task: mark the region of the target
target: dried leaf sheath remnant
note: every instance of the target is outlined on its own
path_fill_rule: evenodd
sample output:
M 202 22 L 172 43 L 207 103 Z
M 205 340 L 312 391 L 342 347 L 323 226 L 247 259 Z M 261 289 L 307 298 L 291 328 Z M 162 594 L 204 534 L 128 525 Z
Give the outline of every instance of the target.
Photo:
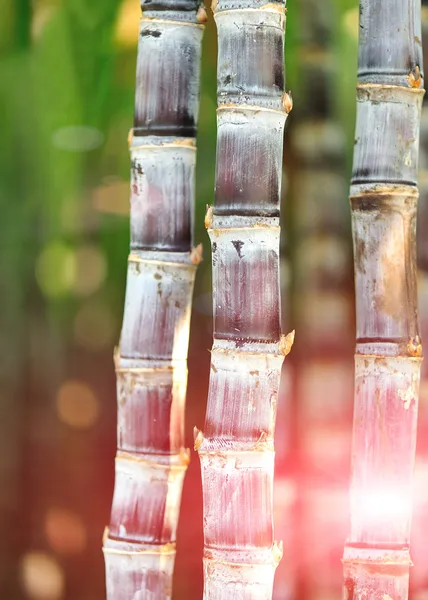
M 218 126 L 215 204 L 207 213 L 206 223 L 212 243 L 214 330 L 208 403 L 204 432 L 196 431 L 195 446 L 199 453 L 202 469 L 204 521 L 204 600 L 271 600 L 275 569 L 282 553 L 282 545 L 274 542 L 272 499 L 274 460 L 273 441 L 281 365 L 292 344 L 293 334 L 283 337 L 280 330 L 279 258 L 279 198 L 281 185 L 283 132 L 287 113 L 291 105 L 284 93 L 283 53 L 285 12 L 283 4 L 272 3 L 262 6 L 254 0 L 221 0 L 214 6 L 218 35 Z
M 418 327 L 415 247 L 419 126 L 423 92 L 420 20 L 420 4 L 415 0 L 391 0 L 380 2 L 360 0 L 359 73 L 357 91 L 357 117 L 354 162 L 351 190 L 355 269 L 357 330 L 355 366 L 355 393 L 351 495 L 351 529 L 344 555 L 344 600 L 364 600 L 383 596 L 396 600 L 407 600 L 410 562 L 409 543 L 419 384 L 422 351 Z
M 201 250 L 192 248 L 196 127 L 197 123 L 201 48 L 204 14 L 197 0 L 162 0 L 156 4 L 143 2 L 138 54 L 134 129 L 129 139 L 132 165 L 131 182 L 131 253 L 129 257 L 124 317 L 120 345 L 115 356 L 118 404 L 118 444 L 115 485 L 110 524 L 104 540 L 108 600 L 170 600 L 172 593 L 172 579 L 175 554 L 175 540 L 182 486 L 189 456 L 184 446 L 184 410 L 187 381 L 187 355 L 191 302 L 196 266 L 201 257 Z

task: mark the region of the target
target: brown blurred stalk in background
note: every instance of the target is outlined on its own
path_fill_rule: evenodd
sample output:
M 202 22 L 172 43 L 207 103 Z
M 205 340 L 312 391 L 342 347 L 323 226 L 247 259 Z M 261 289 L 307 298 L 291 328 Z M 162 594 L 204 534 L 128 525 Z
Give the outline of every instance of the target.
M 422 350 L 418 325 L 416 270 L 416 225 L 419 124 L 423 94 L 420 4 L 414 0 L 391 0 L 383 2 L 360 1 L 359 63 L 357 93 L 357 117 L 350 199 L 352 212 L 355 270 L 357 331 L 355 365 L 355 393 L 351 488 L 351 528 L 344 554 L 344 579 L 343 596 L 345 600 L 359 600 L 378 597 L 407 599 L 410 561 L 409 544 L 419 385 Z
M 348 481 L 350 446 L 349 432 L 352 420 L 352 395 L 353 301 L 351 273 L 351 238 L 345 170 L 346 145 L 344 133 L 338 118 L 337 86 L 339 66 L 334 47 L 338 15 L 337 7 L 330 1 L 305 0 L 299 3 L 299 36 L 298 59 L 300 76 L 292 89 L 297 104 L 289 125 L 290 150 L 289 173 L 293 218 L 293 313 L 296 330 L 305 333 L 297 338 L 293 359 L 296 363 L 294 406 L 296 413 L 295 447 L 298 452 L 296 470 L 298 489 L 298 527 L 295 556 L 300 596 L 312 600 L 320 598 L 339 598 L 341 593 L 341 557 L 348 519 Z
M 138 55 L 134 129 L 130 143 L 132 164 L 131 201 L 131 253 L 129 257 L 124 317 L 120 345 L 116 354 L 118 413 L 118 444 L 115 487 L 110 525 L 104 541 L 108 600 L 128 600 L 132 598 L 170 599 L 175 552 L 175 539 L 183 481 L 189 457 L 184 445 L 184 410 L 187 380 L 187 355 L 192 295 L 196 266 L 200 259 L 201 249 L 192 249 L 192 233 L 194 202 L 195 140 L 198 109 L 201 43 L 206 12 L 195 0 L 161 0 L 156 3 L 143 1 Z

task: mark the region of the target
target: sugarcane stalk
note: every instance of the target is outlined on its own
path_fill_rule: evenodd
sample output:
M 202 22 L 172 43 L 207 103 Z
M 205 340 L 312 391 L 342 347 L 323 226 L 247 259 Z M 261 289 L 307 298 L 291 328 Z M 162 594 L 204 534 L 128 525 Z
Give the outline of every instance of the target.
M 426 594 L 428 590 L 425 534 L 428 524 L 428 498 L 426 492 L 426 479 L 428 460 L 427 434 L 428 428 L 428 361 L 423 361 L 421 372 L 421 383 L 419 397 L 418 438 L 416 451 L 414 512 L 411 538 L 414 567 L 412 571 L 411 588 L 415 594 Z M 424 341 L 428 334 L 428 177 L 428 100 L 425 95 L 422 108 L 420 140 L 419 185 L 420 195 L 418 205 L 417 247 L 419 313 L 422 338 Z M 424 64 L 426 64 L 426 53 L 428 49 L 428 0 L 422 0 L 422 40 L 424 55 Z
M 282 336 L 280 328 L 279 255 L 279 202 L 281 182 L 284 124 L 292 103 L 284 90 L 283 52 L 285 13 L 283 3 L 272 3 L 261 6 L 253 0 L 222 0 L 213 6 L 218 35 L 218 128 L 215 197 L 214 206 L 208 210 L 206 224 L 212 245 L 214 328 L 207 410 L 204 433 L 195 431 L 195 447 L 199 453 L 202 474 L 204 527 L 204 600 L 266 600 L 271 598 L 275 568 L 282 554 L 281 544 L 274 543 L 272 497 L 274 462 L 274 431 L 281 365 L 292 344 L 293 335 Z
M 351 517 L 350 534 L 345 547 L 343 597 L 347 600 L 387 599 L 404 600 L 408 598 L 410 555 L 409 547 L 418 399 L 422 351 L 418 321 L 416 263 L 416 223 L 419 128 L 423 91 L 420 7 L 414 0 L 376 2 L 360 0 L 359 66 L 357 90 L 357 115 L 353 171 L 350 196 L 353 230 L 355 272 L 357 332 L 355 362 L 355 390 L 351 490 Z
M 118 445 L 114 494 L 109 528 L 105 532 L 104 547 L 108 600 L 163 600 L 171 598 L 176 532 L 183 480 L 190 455 L 184 443 L 184 412 L 187 378 L 187 356 L 192 293 L 196 267 L 201 255 L 200 248 L 192 249 L 192 231 L 194 202 L 195 142 L 198 108 L 201 42 L 206 13 L 195 0 L 163 0 L 154 3 L 143 0 L 137 64 L 137 77 L 134 126 L 130 140 L 131 163 L 131 253 L 129 257 L 124 315 L 120 346 L 115 353 L 118 405 Z
M 428 237 L 426 234 L 428 230 L 428 97 L 424 97 L 422 108 L 421 121 L 420 144 L 420 156 L 419 183 L 420 195 L 418 205 L 417 253 L 417 259 L 419 274 L 422 285 L 420 286 L 421 296 L 419 305 L 422 335 L 428 330 L 428 312 L 425 308 L 424 295 L 424 291 L 427 287 L 428 277 Z M 424 54 L 424 60 L 426 63 L 426 53 L 428 50 L 428 0 L 422 0 L 422 39 Z M 422 374 L 422 379 L 428 379 L 428 363 L 423 363 Z

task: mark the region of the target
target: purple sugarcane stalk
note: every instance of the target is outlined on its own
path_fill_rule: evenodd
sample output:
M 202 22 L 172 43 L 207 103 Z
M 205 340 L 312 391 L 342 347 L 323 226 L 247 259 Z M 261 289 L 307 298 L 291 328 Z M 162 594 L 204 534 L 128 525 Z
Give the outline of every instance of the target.
M 282 363 L 292 344 L 293 334 L 282 336 L 280 328 L 279 248 L 279 215 L 284 125 L 292 102 L 284 90 L 284 39 L 285 9 L 282 3 L 260 3 L 255 0 L 221 0 L 213 6 L 218 33 L 218 125 L 215 203 L 208 211 L 206 222 L 212 245 L 214 330 L 207 412 L 203 433 L 196 431 L 195 446 L 200 455 L 203 489 L 204 533 L 204 600 L 271 600 L 275 569 L 282 554 L 282 546 L 274 541 L 273 524 L 274 427 Z
M 196 267 L 200 259 L 201 249 L 192 249 L 196 148 L 195 141 L 198 109 L 201 41 L 206 14 L 196 0 L 160 0 L 153 2 L 143 0 L 137 66 L 135 120 L 130 142 L 131 162 L 131 253 L 129 257 L 124 317 L 120 343 L 115 356 L 118 404 L 118 443 L 115 484 L 110 524 L 105 534 L 104 547 L 108 600 L 171 600 L 175 551 L 175 541 L 183 480 L 189 459 L 189 452 L 184 446 L 184 413 L 187 379 L 187 356 L 192 294 Z
M 355 363 L 355 394 L 351 485 L 351 527 L 344 554 L 343 600 L 407 600 L 410 562 L 409 545 L 419 386 L 422 352 L 418 321 L 416 262 L 416 224 L 419 129 L 423 92 L 420 4 L 414 0 L 360 0 L 359 65 L 357 91 L 357 117 L 350 199 L 352 213 L 355 271 L 357 331 Z

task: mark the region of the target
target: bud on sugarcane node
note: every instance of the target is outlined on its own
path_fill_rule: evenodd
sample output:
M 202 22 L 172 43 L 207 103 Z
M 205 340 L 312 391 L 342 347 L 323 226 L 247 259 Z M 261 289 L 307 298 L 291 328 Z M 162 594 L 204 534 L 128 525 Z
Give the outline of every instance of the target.
M 172 580 L 175 555 L 175 541 L 183 481 L 189 460 L 189 452 L 184 446 L 184 411 L 187 381 L 187 355 L 192 294 L 196 268 L 202 257 L 201 245 L 194 248 L 192 233 L 196 153 L 196 131 L 198 111 L 201 45 L 205 12 L 197 0 L 143 0 L 138 52 L 134 127 L 128 138 L 131 155 L 131 253 L 129 257 L 124 315 L 120 346 L 115 353 L 118 405 L 118 443 L 115 484 L 110 523 L 104 538 L 107 592 L 107 600 L 170 600 L 172 596 Z
M 355 271 L 357 331 L 355 363 L 355 392 L 351 492 L 351 528 L 344 555 L 344 600 L 382 599 L 407 600 L 410 562 L 409 544 L 419 385 L 422 355 L 418 321 L 416 273 L 416 219 L 419 128 L 423 91 L 420 12 L 420 4 L 414 0 L 384 0 L 380 2 L 361 0 L 356 134 L 350 199 L 352 213 Z
M 282 545 L 274 542 L 272 496 L 274 461 L 274 430 L 281 367 L 285 356 L 290 350 L 294 334 L 282 337 L 280 327 L 279 257 L 279 215 L 284 125 L 291 106 L 290 96 L 284 94 L 284 38 L 285 10 L 282 3 L 259 4 L 256 0 L 220 0 L 212 4 L 218 33 L 218 128 L 215 197 L 214 207 L 208 207 L 205 222 L 212 244 L 214 331 L 207 412 L 204 433 L 195 429 L 195 447 L 200 456 L 203 488 L 204 532 L 204 600 L 271 600 L 275 569 L 282 555 Z

